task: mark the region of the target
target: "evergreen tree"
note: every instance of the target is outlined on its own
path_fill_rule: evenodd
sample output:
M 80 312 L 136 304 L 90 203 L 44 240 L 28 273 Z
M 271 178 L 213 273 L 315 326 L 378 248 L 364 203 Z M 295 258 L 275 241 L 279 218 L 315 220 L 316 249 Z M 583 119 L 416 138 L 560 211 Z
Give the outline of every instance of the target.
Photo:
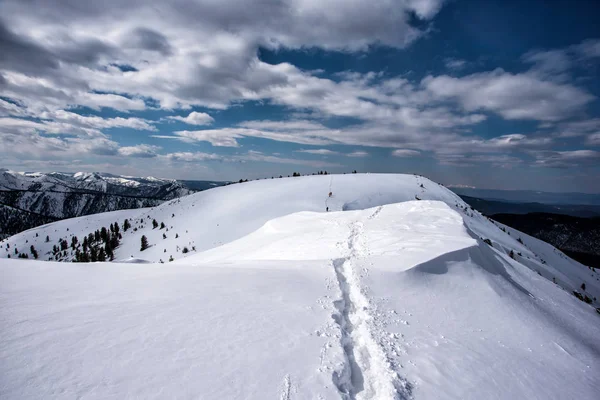
M 100 248 L 99 252 L 98 253 L 98 261 L 102 262 L 106 261 L 106 256 L 105 252 L 103 248 Z
M 114 232 L 115 234 L 119 234 L 120 228 L 119 230 L 119 226 L 117 222 L 115 222 L 114 225 Z
M 144 234 L 141 238 L 141 251 L 142 251 L 146 250 L 149 246 L 147 238 Z
M 164 222 L 161 222 L 160 227 L 160 229 L 164 229 L 165 227 L 165 226 Z
M 157 221 L 155 220 L 157 219 L 153 219 L 152 223 L 153 227 L 153 229 L 156 229 L 159 225 Z
M 104 227 L 102 227 L 100 233 L 100 237 L 103 242 L 107 242 L 108 238 L 108 232 L 106 228 Z
M 50 240 L 49 236 L 46 236 L 45 242 L 48 243 Z
M 123 224 L 123 230 L 126 231 L 131 227 L 131 225 L 128 219 L 125 219 L 124 223 Z
M 34 258 L 34 259 L 38 259 L 38 254 L 36 250 L 33 245 L 31 245 L 30 250 L 31 253 Z

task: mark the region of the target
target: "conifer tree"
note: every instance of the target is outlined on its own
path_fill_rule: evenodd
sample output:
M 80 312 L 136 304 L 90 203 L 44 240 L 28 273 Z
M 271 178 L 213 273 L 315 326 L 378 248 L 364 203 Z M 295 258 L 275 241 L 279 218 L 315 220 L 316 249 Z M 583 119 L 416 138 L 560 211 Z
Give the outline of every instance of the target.
M 144 234 L 141 238 L 141 249 L 139 250 L 143 251 L 146 250 L 149 246 L 147 238 Z
M 34 258 L 34 259 L 38 259 L 38 254 L 36 250 L 33 245 L 31 245 L 30 250 L 31 253 Z

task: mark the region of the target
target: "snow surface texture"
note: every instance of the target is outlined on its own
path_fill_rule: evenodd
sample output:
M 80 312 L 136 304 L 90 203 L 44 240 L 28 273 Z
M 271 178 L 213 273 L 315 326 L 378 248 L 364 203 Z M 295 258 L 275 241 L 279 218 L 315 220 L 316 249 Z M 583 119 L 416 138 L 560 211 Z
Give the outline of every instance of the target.
M 58 222 L 8 238 L 12 246 L 27 247 L 39 232 L 36 248 L 41 252 L 46 232 L 83 234 L 125 217 L 144 221 L 137 232 L 127 231 L 117 254 L 125 263 L 68 264 L 2 259 L 0 265 L 0 398 L 116 398 L 297 399 L 597 399 L 600 392 L 600 317 L 594 309 L 569 293 L 585 281 L 588 296 L 598 296 L 597 275 L 546 244 L 508 228 L 510 235 L 465 205 L 456 195 L 427 179 L 410 175 L 335 175 L 260 181 L 213 189 L 150 209 L 125 211 Z M 165 257 L 164 246 L 178 258 L 169 264 L 140 264 Z M 172 227 L 162 240 L 163 229 L 152 229 L 151 217 Z M 140 235 L 146 234 L 154 248 L 139 252 Z M 197 247 L 185 257 L 172 248 L 189 244 Z

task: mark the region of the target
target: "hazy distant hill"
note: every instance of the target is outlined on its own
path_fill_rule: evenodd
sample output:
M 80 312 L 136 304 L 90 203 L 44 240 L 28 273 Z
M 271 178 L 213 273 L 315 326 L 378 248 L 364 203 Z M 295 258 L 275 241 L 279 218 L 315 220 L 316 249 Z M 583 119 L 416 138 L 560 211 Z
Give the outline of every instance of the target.
M 591 205 L 600 206 L 600 194 L 576 193 L 571 192 L 561 193 L 535 191 L 517 190 L 503 190 L 485 189 L 454 187 L 450 187 L 451 190 L 460 195 L 490 200 L 496 200 L 506 202 L 529 203 L 537 203 L 557 205 L 569 204 L 586 205 Z
M 569 215 L 579 217 L 591 217 L 600 216 L 600 205 L 561 204 L 545 204 L 534 202 L 522 203 L 484 199 L 463 195 L 459 196 L 470 205 L 486 215 L 491 215 L 503 213 L 516 214 L 524 214 L 536 212 L 559 214 Z

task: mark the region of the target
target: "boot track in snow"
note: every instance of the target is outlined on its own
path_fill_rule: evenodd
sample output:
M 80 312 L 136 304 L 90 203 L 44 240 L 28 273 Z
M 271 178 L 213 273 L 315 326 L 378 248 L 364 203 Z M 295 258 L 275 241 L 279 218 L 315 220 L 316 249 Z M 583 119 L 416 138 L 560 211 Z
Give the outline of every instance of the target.
M 384 352 L 373 336 L 371 327 L 370 302 L 361 289 L 360 279 L 355 270 L 356 261 L 368 253 L 364 242 L 363 223 L 358 221 L 351 224 L 350 235 L 347 242 L 349 253 L 347 257 L 336 259 L 332 261 L 341 294 L 341 298 L 334 303 L 338 313 L 333 316 L 341 331 L 341 343 L 344 355 L 344 364 L 341 370 L 334 372 L 333 381 L 344 400 L 367 399 L 397 400 L 409 398 L 410 394 L 401 389 L 405 387 L 402 381 L 396 373 L 391 369 Z M 375 218 L 380 211 L 379 207 L 368 219 Z

